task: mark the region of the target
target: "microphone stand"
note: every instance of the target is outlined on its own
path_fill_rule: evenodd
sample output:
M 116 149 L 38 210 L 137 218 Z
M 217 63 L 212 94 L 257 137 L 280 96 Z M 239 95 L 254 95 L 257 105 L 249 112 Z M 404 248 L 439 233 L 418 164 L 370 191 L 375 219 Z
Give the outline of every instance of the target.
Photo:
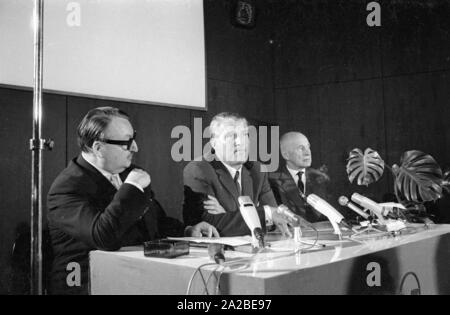
M 371 216 L 370 216 L 367 227 L 358 230 L 354 228 L 352 228 L 354 234 L 350 236 L 353 237 L 363 234 L 367 233 L 368 235 L 370 232 L 381 233 L 385 233 L 385 231 L 380 230 L 374 227 L 373 228 L 373 223 L 374 219 L 373 215 Z

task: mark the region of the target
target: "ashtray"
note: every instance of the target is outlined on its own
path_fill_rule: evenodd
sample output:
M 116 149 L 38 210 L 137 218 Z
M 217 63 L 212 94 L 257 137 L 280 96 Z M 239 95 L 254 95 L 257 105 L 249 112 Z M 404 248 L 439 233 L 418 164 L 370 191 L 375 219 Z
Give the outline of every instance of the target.
M 180 256 L 189 254 L 189 243 L 185 241 L 181 241 L 171 240 L 161 239 L 163 240 L 156 240 L 152 241 L 144 242 L 144 256 L 148 257 L 169 258 L 174 258 Z

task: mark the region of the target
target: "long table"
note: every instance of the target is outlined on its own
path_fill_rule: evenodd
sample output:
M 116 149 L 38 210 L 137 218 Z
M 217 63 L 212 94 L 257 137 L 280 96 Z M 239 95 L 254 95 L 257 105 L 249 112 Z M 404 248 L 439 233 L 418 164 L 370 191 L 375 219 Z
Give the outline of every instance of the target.
M 298 243 L 288 239 L 271 242 L 271 247 L 264 252 L 254 254 L 238 251 L 225 251 L 226 261 L 224 265 L 211 264 L 200 267 L 211 262 L 206 249 L 192 247 L 189 255 L 169 259 L 144 257 L 143 247 L 128 247 L 116 252 L 94 251 L 90 253 L 90 282 L 91 294 L 206 294 L 256 295 L 281 294 L 450 294 L 450 225 L 433 225 L 429 228 L 402 235 L 365 238 L 360 238 L 356 241 L 348 239 L 341 241 L 320 239 L 327 247 L 299 250 Z

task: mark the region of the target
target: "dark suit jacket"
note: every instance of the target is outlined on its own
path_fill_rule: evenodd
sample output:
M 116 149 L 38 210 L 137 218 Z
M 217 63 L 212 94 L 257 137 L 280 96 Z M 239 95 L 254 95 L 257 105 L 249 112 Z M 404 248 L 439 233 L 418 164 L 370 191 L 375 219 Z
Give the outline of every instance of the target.
M 118 190 L 98 171 L 80 156 L 69 162 L 68 167 L 61 172 L 53 183 L 49 191 L 47 200 L 49 228 L 54 258 L 50 278 L 50 294 L 88 294 L 89 251 L 97 249 L 104 250 L 117 250 L 124 246 L 140 244 L 144 241 L 171 235 L 183 235 L 183 225 L 178 221 L 167 216 L 153 196 L 150 186 L 146 188 L 144 193 L 133 185 L 124 183 Z M 81 286 L 68 287 L 66 279 L 72 270 L 66 271 L 68 264 L 73 262 L 79 264 L 81 268 Z M 120 175 L 123 181 L 135 166 L 132 166 Z
M 285 166 L 280 169 L 280 171 L 269 174 L 269 181 L 278 203 L 286 205 L 289 209 L 310 222 L 314 222 L 326 220 L 324 216 L 309 206 L 306 202 L 300 195 L 299 189 L 291 175 Z M 318 175 L 309 168 L 307 168 L 305 173 L 306 177 L 305 196 L 313 193 L 325 199 L 327 198 L 326 193 L 326 188 Z
M 221 236 L 230 236 L 249 235 L 250 231 L 240 213 L 238 199 L 239 195 L 233 179 L 223 163 L 215 159 L 210 162 L 204 159 L 201 161 L 192 161 L 184 168 L 184 196 L 183 215 L 185 224 L 191 225 L 202 221 L 206 221 L 216 227 Z M 265 228 L 265 217 L 263 205 L 277 206 L 276 202 L 269 184 L 267 173 L 261 172 L 261 164 L 257 162 L 248 162 L 243 165 L 241 177 L 242 195 L 250 197 L 256 206 L 261 222 L 262 227 Z M 226 214 L 209 214 L 204 208 L 203 201 L 207 199 L 207 195 L 214 196 L 225 210 Z

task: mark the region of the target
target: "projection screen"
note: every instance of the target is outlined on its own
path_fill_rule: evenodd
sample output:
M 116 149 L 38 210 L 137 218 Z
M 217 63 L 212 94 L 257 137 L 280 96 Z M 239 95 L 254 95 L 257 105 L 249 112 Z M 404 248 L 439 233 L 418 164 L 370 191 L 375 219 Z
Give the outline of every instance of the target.
M 46 0 L 44 10 L 44 90 L 49 92 L 140 103 L 206 109 L 206 80 L 203 5 L 202 0 Z M 0 84 L 22 88 L 31 88 L 33 81 L 33 1 L 29 0 L 0 1 Z

